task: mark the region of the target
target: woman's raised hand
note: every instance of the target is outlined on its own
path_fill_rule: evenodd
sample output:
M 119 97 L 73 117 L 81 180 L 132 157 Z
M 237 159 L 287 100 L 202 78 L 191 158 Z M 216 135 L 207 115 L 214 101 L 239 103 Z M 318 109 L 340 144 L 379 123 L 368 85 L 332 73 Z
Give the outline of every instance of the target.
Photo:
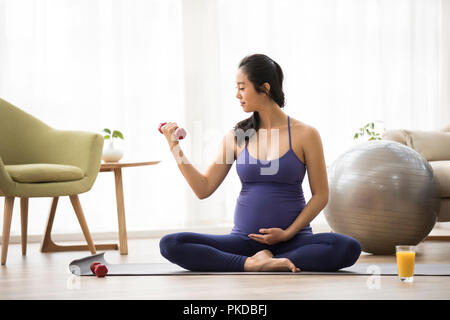
M 159 127 L 159 131 L 164 134 L 171 150 L 173 149 L 173 147 L 179 143 L 178 139 L 175 137 L 174 132 L 178 127 L 177 123 L 173 122 L 167 122 Z

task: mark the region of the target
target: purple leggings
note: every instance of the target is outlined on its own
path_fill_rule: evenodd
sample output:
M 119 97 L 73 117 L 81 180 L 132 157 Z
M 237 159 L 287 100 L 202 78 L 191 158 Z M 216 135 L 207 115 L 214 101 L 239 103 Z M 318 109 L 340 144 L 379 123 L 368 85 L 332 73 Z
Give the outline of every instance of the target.
M 160 242 L 160 250 L 162 255 L 171 262 L 191 271 L 241 272 L 243 272 L 245 260 L 259 251 L 266 249 L 270 250 L 275 258 L 288 258 L 299 268 L 303 271 L 335 271 L 353 265 L 359 257 L 361 252 L 361 244 L 353 238 L 342 234 L 334 233 L 316 233 L 298 234 L 287 241 L 271 245 L 263 244 L 251 239 L 244 235 L 237 234 L 219 235 L 194 233 L 190 232 L 182 232 L 165 235 Z

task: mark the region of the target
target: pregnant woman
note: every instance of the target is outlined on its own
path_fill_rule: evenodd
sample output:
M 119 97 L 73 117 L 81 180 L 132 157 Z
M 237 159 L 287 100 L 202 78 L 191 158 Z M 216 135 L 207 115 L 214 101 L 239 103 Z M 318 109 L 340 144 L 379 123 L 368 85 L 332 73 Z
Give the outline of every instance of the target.
M 160 242 L 160 253 L 171 262 L 191 271 L 237 272 L 242 271 L 335 271 L 353 265 L 361 254 L 361 245 L 354 238 L 338 233 L 313 233 L 310 224 L 328 202 L 328 182 L 321 138 L 316 129 L 285 114 L 282 109 L 285 101 L 282 88 L 283 74 L 281 67 L 267 55 L 255 54 L 246 57 L 240 62 L 236 77 L 237 95 L 244 112 L 253 113 L 251 117 L 240 122 L 224 136 L 217 157 L 203 175 L 189 163 L 172 135 L 178 124 L 170 122 L 161 128 L 183 175 L 200 200 L 209 197 L 221 184 L 235 161 L 242 187 L 235 207 L 234 226 L 229 235 L 219 235 L 184 232 L 165 235 Z M 312 198 L 306 204 L 301 184 L 307 171 Z

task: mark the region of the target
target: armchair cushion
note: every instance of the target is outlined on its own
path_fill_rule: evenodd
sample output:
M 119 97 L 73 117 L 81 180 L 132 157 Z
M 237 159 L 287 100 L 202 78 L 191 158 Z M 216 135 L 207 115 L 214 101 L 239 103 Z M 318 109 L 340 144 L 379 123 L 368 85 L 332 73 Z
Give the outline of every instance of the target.
M 83 171 L 78 167 L 69 165 L 51 164 L 46 164 L 38 163 L 36 164 L 8 165 L 4 165 L 6 170 L 14 181 L 21 183 L 57 182 L 70 181 L 79 180 L 83 178 Z

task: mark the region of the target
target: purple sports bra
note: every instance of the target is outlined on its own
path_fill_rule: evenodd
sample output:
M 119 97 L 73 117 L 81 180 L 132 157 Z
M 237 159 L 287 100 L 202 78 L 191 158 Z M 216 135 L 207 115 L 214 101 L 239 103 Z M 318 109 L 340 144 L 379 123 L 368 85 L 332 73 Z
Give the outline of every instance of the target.
M 254 158 L 248 153 L 247 144 L 237 157 L 236 169 L 242 183 L 242 187 L 236 205 L 234 215 L 234 225 L 232 233 L 247 235 L 251 233 L 259 233 L 259 228 L 279 228 L 286 229 L 291 225 L 306 205 L 302 188 L 302 184 L 306 171 L 306 166 L 296 155 L 292 148 L 289 115 L 288 118 L 289 142 L 290 150 L 277 159 L 269 160 L 261 160 Z M 312 228 L 308 225 L 298 233 L 312 233 Z

